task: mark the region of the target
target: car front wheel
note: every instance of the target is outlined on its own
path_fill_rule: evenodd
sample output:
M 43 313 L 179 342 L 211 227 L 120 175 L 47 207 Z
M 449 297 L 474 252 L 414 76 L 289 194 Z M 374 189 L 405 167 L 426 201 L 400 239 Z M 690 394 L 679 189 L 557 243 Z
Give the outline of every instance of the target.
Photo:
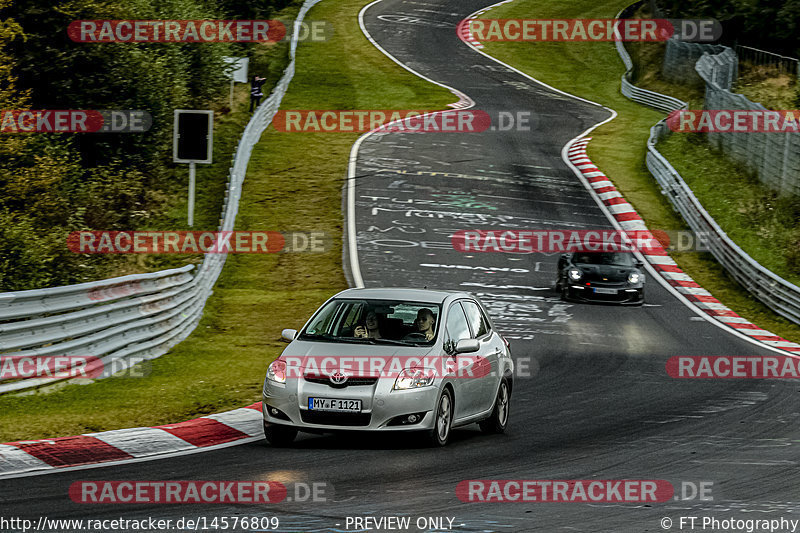
M 453 417 L 453 400 L 452 395 L 449 389 L 444 389 L 438 401 L 434 414 L 434 427 L 428 433 L 428 440 L 432 446 L 445 446 L 449 439 Z
M 290 445 L 297 436 L 298 430 L 292 427 L 278 424 L 269 424 L 265 422 L 264 425 L 264 433 L 267 441 L 274 447 L 284 447 Z
M 510 401 L 510 391 L 507 379 L 504 378 L 500 384 L 492 413 L 489 418 L 479 423 L 480 428 L 484 433 L 491 434 L 495 434 L 504 433 L 508 424 Z

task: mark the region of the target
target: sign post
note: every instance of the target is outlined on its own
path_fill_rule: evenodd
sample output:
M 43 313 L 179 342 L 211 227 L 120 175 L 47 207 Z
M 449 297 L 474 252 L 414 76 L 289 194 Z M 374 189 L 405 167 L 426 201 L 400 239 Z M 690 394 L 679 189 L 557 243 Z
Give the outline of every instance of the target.
M 175 109 L 174 114 L 173 153 L 173 161 L 177 163 L 189 163 L 188 220 L 188 225 L 192 228 L 194 220 L 195 186 L 195 163 L 201 163 L 208 164 L 212 163 L 213 143 L 213 110 L 189 110 Z
M 188 226 L 192 227 L 194 218 L 195 189 L 196 182 L 195 169 L 195 162 L 191 161 L 189 164 L 189 181 L 188 204 Z
M 249 58 L 245 57 L 234 57 L 232 56 L 223 58 L 226 63 L 225 71 L 230 80 L 230 108 L 233 112 L 234 100 L 234 82 L 247 83 L 248 81 L 248 72 Z

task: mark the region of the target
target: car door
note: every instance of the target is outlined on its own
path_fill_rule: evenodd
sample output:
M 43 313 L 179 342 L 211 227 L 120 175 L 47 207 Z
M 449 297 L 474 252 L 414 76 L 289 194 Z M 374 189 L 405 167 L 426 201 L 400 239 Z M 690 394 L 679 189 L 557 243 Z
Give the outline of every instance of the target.
M 466 316 L 460 302 L 456 301 L 449 306 L 447 313 L 442 357 L 449 358 L 456 370 L 451 374 L 453 378 L 451 382 L 454 388 L 455 396 L 455 403 L 454 418 L 458 419 L 473 413 L 475 408 L 475 398 L 476 394 L 474 380 L 463 377 L 464 373 L 471 370 L 470 354 L 457 354 L 454 349 L 459 339 L 470 339 L 471 335 Z
M 499 366 L 503 348 L 502 341 L 496 333 L 492 331 L 488 320 L 484 315 L 480 307 L 476 302 L 465 299 L 462 303 L 473 337 L 480 341 L 480 349 L 475 355 L 476 372 L 480 377 L 475 380 L 475 408 L 477 412 L 485 411 L 492 406 L 500 378 Z

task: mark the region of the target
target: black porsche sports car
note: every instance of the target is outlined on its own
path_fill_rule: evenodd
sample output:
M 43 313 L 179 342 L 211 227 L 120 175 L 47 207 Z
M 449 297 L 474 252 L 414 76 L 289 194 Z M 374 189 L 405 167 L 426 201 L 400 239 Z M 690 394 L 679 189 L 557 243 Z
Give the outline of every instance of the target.
M 642 264 L 631 252 L 575 252 L 561 255 L 558 264 L 558 277 L 556 281 L 556 289 L 564 300 L 609 302 L 634 305 L 641 305 L 644 301 L 644 287 L 645 277 L 642 271 Z

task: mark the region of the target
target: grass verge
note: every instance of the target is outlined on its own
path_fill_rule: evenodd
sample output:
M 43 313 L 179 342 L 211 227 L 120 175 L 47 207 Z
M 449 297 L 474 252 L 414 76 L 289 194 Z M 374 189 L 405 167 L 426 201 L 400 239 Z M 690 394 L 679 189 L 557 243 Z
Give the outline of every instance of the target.
M 164 424 L 237 407 L 259 400 L 266 365 L 286 346 L 278 338 L 283 327 L 298 327 L 328 297 L 347 286 L 341 266 L 343 221 L 340 198 L 351 147 L 360 134 L 330 133 L 280 133 L 270 127 L 252 153 L 236 226 L 237 230 L 324 231 L 332 237 L 333 247 L 324 253 L 308 253 L 230 256 L 196 331 L 168 354 L 152 362 L 148 378 L 111 378 L 88 385 L 71 385 L 53 393 L 0 398 L 0 442 L 68 435 L 128 427 Z M 358 28 L 357 12 L 370 0 L 345 0 L 320 3 L 308 16 L 313 19 L 330 21 L 337 31 L 327 43 L 303 43 L 298 49 L 296 75 L 284 100 L 283 109 L 441 109 L 454 100 L 451 92 L 419 79 L 392 62 L 369 43 Z
M 645 167 L 646 142 L 650 129 L 664 114 L 632 102 L 620 93 L 620 79 L 625 69 L 612 43 L 556 42 L 486 42 L 484 51 L 548 84 L 576 95 L 605 105 L 617 111 L 618 117 L 594 131 L 588 149 L 589 156 L 604 171 L 644 219 L 650 229 L 676 230 L 687 229 L 684 222 L 662 195 L 655 181 Z M 684 252 L 671 254 L 681 268 L 722 302 L 750 321 L 790 340 L 800 341 L 800 327 L 776 315 L 737 284 L 719 265 L 710 254 Z M 526 18 L 546 19 L 559 18 L 612 18 L 631 0 L 576 0 L 567 4 L 556 0 L 516 0 L 490 11 L 485 17 L 501 19 Z
M 674 134 L 659 144 L 659 150 L 675 167 L 707 210 L 733 241 L 764 267 L 780 275 L 796 285 L 800 285 L 800 227 L 796 224 L 800 217 L 800 199 L 779 196 L 760 183 L 757 178 L 713 148 L 706 142 L 704 134 Z
M 798 90 L 797 78 L 789 73 L 781 72 L 777 68 L 763 65 L 757 65 L 747 62 L 741 62 L 739 66 L 739 76 L 734 90 L 744 95 L 752 101 L 760 103 L 769 109 L 780 110 L 796 109 L 800 99 L 800 94 Z
M 715 219 L 722 229 L 744 250 L 761 265 L 794 284 L 800 283 L 800 229 L 797 225 L 800 215 L 800 199 L 780 195 L 760 182 L 755 174 L 717 150 L 700 134 L 677 134 L 659 143 L 659 149 L 675 166 L 701 203 Z M 661 43 L 630 43 L 628 47 L 633 58 L 639 86 L 689 101 L 689 109 L 705 108 L 703 91 L 692 85 L 671 83 L 661 76 L 661 67 L 665 45 Z M 743 63 L 740 67 L 736 90 L 748 90 L 750 99 L 761 102 L 771 109 L 790 109 L 794 96 L 795 80 L 774 68 L 756 67 Z M 641 12 L 641 16 L 646 18 L 649 13 Z M 695 79 L 702 84 L 700 76 Z

